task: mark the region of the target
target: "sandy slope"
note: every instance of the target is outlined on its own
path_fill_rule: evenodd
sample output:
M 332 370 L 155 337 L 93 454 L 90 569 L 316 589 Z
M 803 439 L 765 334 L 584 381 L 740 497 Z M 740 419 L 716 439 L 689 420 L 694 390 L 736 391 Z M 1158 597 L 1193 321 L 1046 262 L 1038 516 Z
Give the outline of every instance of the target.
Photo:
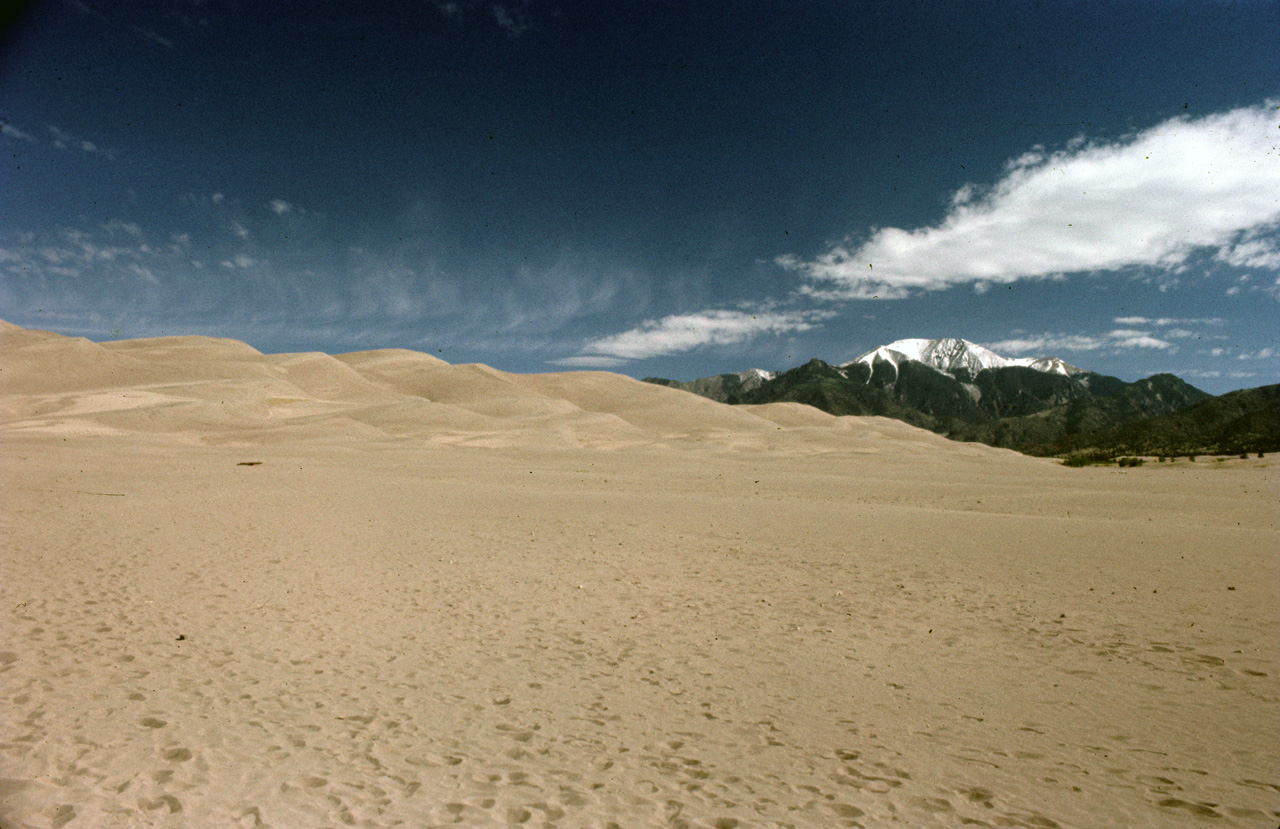
M 519 376 L 402 351 L 264 356 L 240 343 L 191 337 L 100 345 L 0 325 L 0 520 L 0 826 L 413 826 L 456 825 L 923 826 L 1274 826 L 1280 819 L 1280 596 L 1277 470 L 1268 459 L 1078 471 L 984 447 L 956 444 L 890 420 L 833 417 L 794 405 L 733 408 L 604 373 Z

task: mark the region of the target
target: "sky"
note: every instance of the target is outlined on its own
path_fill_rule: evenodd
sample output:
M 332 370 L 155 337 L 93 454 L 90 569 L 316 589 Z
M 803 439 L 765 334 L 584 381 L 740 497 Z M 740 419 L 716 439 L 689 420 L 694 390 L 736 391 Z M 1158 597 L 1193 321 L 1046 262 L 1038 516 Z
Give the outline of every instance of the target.
M 1213 394 L 1280 381 L 1280 1 L 1019 2 L 411 0 L 360 3 L 319 0 L 45 0 L 4 18 L 0 47 L 0 318 L 27 327 L 101 340 L 181 334 L 235 337 L 267 353 L 404 347 L 517 372 L 595 369 L 684 380 L 756 367 L 780 371 L 816 358 L 839 364 L 897 338 L 963 337 L 1008 356 L 1050 356 L 1128 380 L 1168 371 Z

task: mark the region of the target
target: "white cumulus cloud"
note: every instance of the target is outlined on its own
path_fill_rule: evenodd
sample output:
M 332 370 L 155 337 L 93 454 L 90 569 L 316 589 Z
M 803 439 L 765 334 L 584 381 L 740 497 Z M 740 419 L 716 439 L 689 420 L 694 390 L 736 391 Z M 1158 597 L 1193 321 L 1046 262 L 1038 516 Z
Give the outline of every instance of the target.
M 775 312 L 771 311 L 752 312 L 735 310 L 710 310 L 693 313 L 673 315 L 649 321 L 627 331 L 587 342 L 582 350 L 588 353 L 576 359 L 581 366 L 592 355 L 621 360 L 635 360 L 684 352 L 701 346 L 738 344 L 763 334 L 779 335 L 810 330 L 821 320 L 831 316 L 830 312 L 810 311 Z
M 1217 258 L 1234 266 L 1280 271 L 1280 247 L 1275 239 L 1256 238 L 1257 236 L 1243 239 L 1230 248 L 1223 248 L 1218 253 Z
M 1112 271 L 1139 266 L 1174 270 L 1197 251 L 1215 251 L 1218 258 L 1235 265 L 1280 270 L 1275 234 L 1280 228 L 1280 130 L 1280 108 L 1273 102 L 1204 117 L 1173 119 L 1114 143 L 1077 142 L 1058 152 L 1036 149 L 1007 164 L 1004 176 L 984 193 L 967 186 L 953 196 L 951 211 L 937 226 L 914 229 L 878 228 L 862 244 L 837 244 L 811 260 L 787 254 L 776 261 L 806 278 L 805 293 L 825 299 L 896 298 L 968 284 L 1005 284 L 1020 280 L 1053 278 L 1076 272 Z
M 1165 349 L 1172 348 L 1173 344 L 1165 340 L 1152 336 L 1150 332 L 1123 329 L 1110 331 L 1106 336 L 1110 344 L 1119 349 L 1144 348 Z

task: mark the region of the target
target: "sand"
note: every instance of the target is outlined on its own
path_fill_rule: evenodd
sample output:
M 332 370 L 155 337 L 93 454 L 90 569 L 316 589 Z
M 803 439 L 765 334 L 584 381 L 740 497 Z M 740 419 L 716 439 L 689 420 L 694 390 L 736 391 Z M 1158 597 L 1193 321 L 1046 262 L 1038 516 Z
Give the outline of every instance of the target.
M 265 356 L 238 342 L 191 337 L 98 344 L 2 325 L 0 341 L 0 827 L 641 826 L 1275 826 L 1280 820 L 1280 473 L 1270 458 L 1076 469 L 981 446 L 954 443 L 888 419 L 834 417 L 794 404 L 733 408 L 604 372 L 522 376 L 401 351 Z

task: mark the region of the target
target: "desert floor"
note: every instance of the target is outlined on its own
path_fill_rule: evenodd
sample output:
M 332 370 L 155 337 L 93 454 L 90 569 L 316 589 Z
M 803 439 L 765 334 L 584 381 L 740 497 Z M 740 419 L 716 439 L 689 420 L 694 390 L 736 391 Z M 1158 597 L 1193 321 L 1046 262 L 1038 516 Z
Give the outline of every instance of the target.
M 1280 470 L 1268 459 L 1080 469 L 941 439 L 889 421 L 822 417 L 786 406 L 728 413 L 770 424 L 702 433 L 681 419 L 682 391 L 613 409 L 625 424 L 580 417 L 559 405 L 449 391 L 476 418 L 520 418 L 519 428 L 486 431 L 459 414 L 443 439 L 373 428 L 391 416 L 300 419 L 296 397 L 285 430 L 259 430 L 174 403 L 181 383 L 199 385 L 186 375 L 150 377 L 104 393 L 82 376 L 70 385 L 9 378 L 0 444 L 0 826 L 519 826 L 1275 826 L 1280 820 Z M 35 362 L 85 346 L 21 333 L 9 356 Z M 538 400 L 565 400 L 576 384 L 616 382 L 596 375 L 541 377 Z M 229 370 L 210 382 L 246 390 Z

